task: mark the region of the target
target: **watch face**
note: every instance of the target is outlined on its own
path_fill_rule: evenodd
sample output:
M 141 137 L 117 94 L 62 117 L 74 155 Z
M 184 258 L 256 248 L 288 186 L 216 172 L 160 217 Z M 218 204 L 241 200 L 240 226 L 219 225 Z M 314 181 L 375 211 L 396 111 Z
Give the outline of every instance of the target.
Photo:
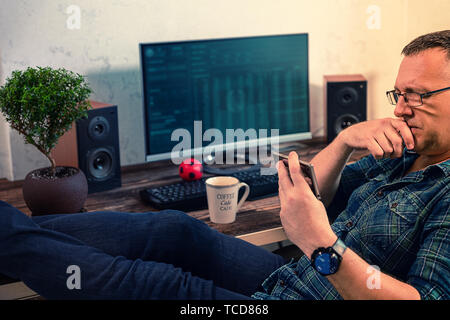
M 334 253 L 330 253 L 324 252 L 326 253 L 321 253 L 316 257 L 315 262 L 315 269 L 320 273 L 323 275 L 327 275 L 334 274 L 337 270 L 339 266 L 339 257 Z

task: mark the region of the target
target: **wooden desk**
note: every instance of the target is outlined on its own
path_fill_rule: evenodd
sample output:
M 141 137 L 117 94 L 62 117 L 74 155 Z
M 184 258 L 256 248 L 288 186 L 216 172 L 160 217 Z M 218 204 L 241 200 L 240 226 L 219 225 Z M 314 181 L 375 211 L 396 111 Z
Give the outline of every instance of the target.
M 141 200 L 139 194 L 139 190 L 153 186 L 174 183 L 182 180 L 178 175 L 178 167 L 168 160 L 126 167 L 122 168 L 122 187 L 117 189 L 89 195 L 85 205 L 86 211 L 108 211 L 135 212 L 158 211 Z M 231 224 L 215 224 L 209 221 L 208 209 L 190 212 L 188 214 L 206 223 L 220 232 L 240 238 L 259 246 L 287 239 L 282 229 L 279 215 L 280 205 L 278 197 L 271 197 L 254 201 L 246 201 L 237 215 L 236 221 Z M 0 199 L 7 202 L 29 215 L 30 211 L 22 199 L 22 182 L 11 182 L 4 180 L 0 180 Z M 322 139 L 314 139 L 300 144 L 291 144 L 286 147 L 296 148 L 302 159 L 309 162 L 320 150 L 326 146 L 326 142 Z M 365 152 L 358 152 L 353 155 L 352 160 L 360 159 Z

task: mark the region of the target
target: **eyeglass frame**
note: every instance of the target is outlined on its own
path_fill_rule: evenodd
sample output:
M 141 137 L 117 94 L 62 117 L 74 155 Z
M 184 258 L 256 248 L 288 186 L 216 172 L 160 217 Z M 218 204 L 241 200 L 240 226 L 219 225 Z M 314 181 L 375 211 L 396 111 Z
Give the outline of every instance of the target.
M 445 91 L 450 89 L 450 87 L 445 87 L 447 88 L 444 88 L 424 93 L 410 92 L 400 93 L 396 93 L 395 90 L 386 91 L 386 95 L 390 104 L 393 105 L 397 105 L 399 98 L 397 97 L 396 102 L 395 99 L 391 99 L 390 94 L 395 94 L 398 96 L 402 96 L 407 104 L 411 107 L 418 107 L 423 105 L 423 98 L 427 98 L 432 95 L 440 92 Z M 408 99 L 405 95 L 407 94 L 415 94 L 419 96 L 420 98 L 420 104 L 418 105 L 410 106 L 408 103 Z

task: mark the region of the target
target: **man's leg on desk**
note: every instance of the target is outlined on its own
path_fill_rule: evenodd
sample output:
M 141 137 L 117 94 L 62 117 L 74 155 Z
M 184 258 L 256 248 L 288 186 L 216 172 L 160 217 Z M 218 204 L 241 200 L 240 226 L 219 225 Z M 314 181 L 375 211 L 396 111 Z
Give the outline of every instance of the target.
M 265 277 L 283 263 L 280 257 L 237 239 L 225 236 L 211 229 L 205 224 L 179 212 L 169 211 L 162 213 L 131 214 L 106 212 L 38 217 L 30 219 L 19 211 L 5 203 L 0 202 L 0 271 L 12 277 L 19 277 L 34 290 L 48 298 L 142 299 L 235 299 L 244 298 L 254 292 Z M 67 268 L 74 265 L 81 271 L 81 288 L 69 290 L 67 286 L 68 275 Z M 259 265 L 254 259 L 260 260 Z

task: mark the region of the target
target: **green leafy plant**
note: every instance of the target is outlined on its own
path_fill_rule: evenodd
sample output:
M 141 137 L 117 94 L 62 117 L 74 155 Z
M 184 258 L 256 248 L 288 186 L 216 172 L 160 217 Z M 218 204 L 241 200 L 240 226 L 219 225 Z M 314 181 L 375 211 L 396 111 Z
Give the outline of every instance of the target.
M 29 68 L 24 71 L 13 71 L 11 77 L 7 78 L 4 86 L 0 87 L 0 110 L 11 127 L 24 136 L 25 143 L 33 145 L 47 157 L 51 163 L 51 170 L 54 175 L 56 168 L 56 162 L 51 156 L 51 152 L 62 135 L 71 128 L 73 122 L 87 116 L 87 112 L 91 107 L 88 98 L 92 91 L 83 76 L 64 69 L 53 69 L 49 67 L 38 67 L 36 68 Z

